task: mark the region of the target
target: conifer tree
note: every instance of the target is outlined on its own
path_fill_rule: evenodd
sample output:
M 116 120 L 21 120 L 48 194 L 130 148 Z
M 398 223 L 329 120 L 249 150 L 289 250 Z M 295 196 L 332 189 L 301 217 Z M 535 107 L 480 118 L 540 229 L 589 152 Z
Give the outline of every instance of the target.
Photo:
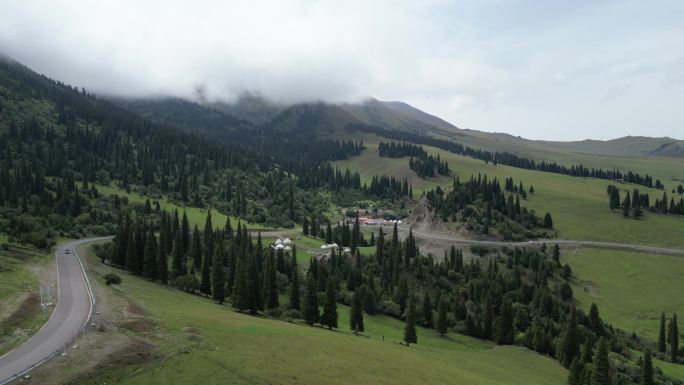
M 188 218 L 186 213 L 184 209 L 183 213 L 180 233 L 179 244 L 179 249 L 180 255 L 187 255 L 189 251 L 190 235 L 190 230 Z
M 211 296 L 211 266 L 210 259 L 213 258 L 213 254 L 208 253 L 204 253 L 201 269 L 200 288 L 201 293 L 207 296 Z
M 512 311 L 512 306 L 510 300 L 506 299 L 501 307 L 500 315 L 497 322 L 497 329 L 496 342 L 501 345 L 506 344 L 512 344 L 514 341 L 513 316 Z
M 543 226 L 545 228 L 553 228 L 553 221 L 550 213 L 548 212 L 544 215 Z
M 162 245 L 162 241 L 160 240 L 159 252 L 157 262 L 157 273 L 159 281 L 164 285 L 168 284 L 168 257 L 165 249 Z
M 448 324 L 447 320 L 448 306 L 446 299 L 446 295 L 443 294 L 440 299 L 438 308 L 437 331 L 442 335 L 446 335 L 447 333 Z
M 600 318 L 598 308 L 596 304 L 592 303 L 590 308 L 589 317 L 589 327 L 596 335 L 601 336 L 603 332 L 602 322 Z
M 262 287 L 260 283 L 259 272 L 260 274 L 261 267 L 258 262 L 256 252 L 254 256 L 248 257 L 248 289 L 249 307 L 250 313 L 255 314 L 264 308 L 263 300 L 263 296 L 261 291 Z
M 195 269 L 200 269 L 202 262 L 203 257 L 202 254 L 202 248 L 200 232 L 196 224 L 193 230 L 192 243 L 192 250 L 191 255 L 193 263 Z
M 582 372 L 584 368 L 584 365 L 582 361 L 578 356 L 572 362 L 569 369 L 568 378 L 568 385 L 583 385 Z
M 408 347 L 412 343 L 417 343 L 416 320 L 416 315 L 414 294 L 410 293 L 408 301 L 408 305 L 406 318 L 406 322 L 404 330 L 404 341 Z
M 291 265 L 292 273 L 291 271 L 290 294 L 290 308 L 300 311 L 301 309 L 300 298 L 299 275 L 296 257 L 293 254 Z
M 213 229 L 211 213 L 211 209 L 208 209 L 204 230 L 204 246 L 205 254 L 208 254 L 210 256 L 208 261 L 211 265 L 211 259 L 213 255 Z M 203 261 L 208 259 L 205 258 Z
M 661 312 L 661 313 L 658 342 L 658 352 L 662 353 L 666 353 L 667 349 L 666 332 L 666 321 L 665 312 Z
M 146 240 L 146 245 L 144 253 L 143 276 L 151 280 L 157 280 L 157 260 L 158 256 L 156 236 L 151 229 Z
M 678 341 L 679 335 L 678 331 L 677 316 L 675 312 L 670 320 L 669 327 L 668 341 L 670 345 L 670 357 L 672 362 L 675 363 L 677 362 L 678 350 Z
M 356 333 L 360 332 L 364 332 L 363 312 L 362 305 L 362 291 L 358 289 L 354 291 L 352 299 L 352 304 L 350 312 L 350 329 Z
M 321 316 L 321 324 L 328 327 L 330 331 L 331 330 L 338 327 L 337 299 L 337 295 L 336 290 L 337 285 L 335 281 L 334 276 L 330 275 L 328 279 L 326 287 L 326 292 L 325 301 L 323 307 L 323 312 Z
M 247 266 L 243 256 L 238 256 L 236 259 L 236 265 L 233 286 L 231 296 L 232 306 L 239 311 L 244 311 L 248 309 L 250 304 L 249 301 L 248 290 L 249 290 L 247 282 L 248 279 L 247 274 Z
M 128 233 L 128 239 L 126 243 L 125 262 L 126 270 L 130 271 L 132 274 L 137 275 L 141 273 L 138 269 L 139 264 L 137 258 L 137 250 L 136 245 L 134 239 L 134 233 L 136 229 L 132 228 Z
M 644 350 L 641 372 L 641 380 L 640 385 L 654 385 L 654 371 L 652 359 L 650 350 Z
M 577 325 L 577 318 L 576 311 L 573 307 L 571 310 L 562 336 L 560 352 L 560 361 L 563 366 L 570 367 L 573 361 L 579 354 L 579 337 Z
M 433 309 L 429 293 L 426 289 L 424 294 L 422 311 L 423 325 L 428 328 L 433 328 Z
M 265 290 L 267 298 L 266 305 L 266 309 L 274 309 L 279 307 L 279 303 L 276 272 L 275 261 L 273 250 L 274 249 L 270 249 L 267 255 L 266 265 L 265 284 Z
M 600 337 L 598 344 L 598 347 L 595 354 L 592 374 L 591 377 L 591 385 L 611 385 L 610 370 L 609 353 L 608 342 L 604 337 Z
M 316 278 L 313 273 L 309 271 L 306 278 L 306 291 L 304 299 L 303 308 L 303 313 L 304 319 L 307 324 L 312 325 L 319 321 L 319 310 L 317 288 L 317 282 Z
M 554 246 L 553 250 L 553 254 L 552 256 L 554 261 L 558 263 L 560 263 L 560 249 L 558 244 L 556 243 Z
M 225 300 L 225 283 L 226 279 L 225 264 L 225 254 L 223 245 L 223 241 L 219 237 L 216 242 L 217 244 L 214 249 L 213 261 L 211 269 L 211 287 L 212 297 L 215 302 L 222 304 Z

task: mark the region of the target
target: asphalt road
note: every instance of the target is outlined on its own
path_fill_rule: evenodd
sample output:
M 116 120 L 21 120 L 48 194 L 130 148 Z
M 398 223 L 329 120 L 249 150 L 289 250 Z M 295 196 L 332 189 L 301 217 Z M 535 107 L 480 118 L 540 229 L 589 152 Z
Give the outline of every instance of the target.
M 58 298 L 56 306 L 47 323 L 34 335 L 20 346 L 0 357 L 0 385 L 11 381 L 47 361 L 50 357 L 70 344 L 73 340 L 88 323 L 92 312 L 92 304 L 90 291 L 74 248 L 82 244 L 101 240 L 107 238 L 93 238 L 82 240 L 74 241 L 61 245 L 55 252 L 58 280 Z M 64 253 L 68 249 L 70 254 Z

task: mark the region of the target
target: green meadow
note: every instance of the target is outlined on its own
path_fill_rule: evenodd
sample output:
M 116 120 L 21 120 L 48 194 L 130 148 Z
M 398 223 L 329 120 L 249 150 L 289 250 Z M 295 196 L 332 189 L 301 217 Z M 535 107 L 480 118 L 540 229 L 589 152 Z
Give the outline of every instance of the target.
M 587 311 L 592 302 L 596 303 L 603 318 L 614 325 L 628 332 L 634 332 L 655 341 L 657 336 L 661 311 L 665 311 L 668 318 L 674 312 L 684 316 L 684 279 L 684 258 L 680 257 L 598 249 L 581 249 L 562 253 L 562 261 L 569 264 L 573 270 L 573 288 L 574 296 Z
M 101 265 L 90 255 L 89 264 L 95 268 L 96 285 L 102 286 L 108 294 L 124 302 L 135 301 L 136 308 L 156 325 L 151 331 L 130 332 L 134 338 L 142 338 L 158 347 L 163 358 L 140 364 L 133 368 L 111 367 L 97 374 L 98 381 L 122 384 L 228 384 L 239 383 L 262 384 L 383 384 L 452 383 L 482 385 L 498 385 L 559 384 L 565 381 L 568 372 L 552 360 L 519 347 L 501 347 L 453 333 L 441 338 L 433 330 L 418 329 L 418 344 L 408 347 L 401 345 L 403 322 L 384 316 L 365 316 L 366 334 L 357 336 L 348 330 L 348 307 L 338 306 L 340 330 L 331 331 L 318 327 L 242 314 L 203 298 L 160 286 L 119 271 L 123 279 L 122 285 L 104 288 L 101 276 L 111 268 Z

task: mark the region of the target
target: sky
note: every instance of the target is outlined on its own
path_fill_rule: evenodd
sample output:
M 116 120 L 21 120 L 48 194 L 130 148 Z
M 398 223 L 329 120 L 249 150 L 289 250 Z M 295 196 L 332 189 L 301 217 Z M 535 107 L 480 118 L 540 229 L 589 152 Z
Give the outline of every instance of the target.
M 138 97 L 169 95 L 190 99 L 231 102 L 246 91 L 280 103 L 318 101 L 335 102 L 359 102 L 369 97 L 406 102 L 462 128 L 508 133 L 526 138 L 556 140 L 607 139 L 630 135 L 684 137 L 684 2 L 680 0 L 627 1 L 450 0 L 374 0 L 318 1 L 308 0 L 194 1 L 90 0 L 0 0 L 0 51 L 50 77 L 102 94 Z

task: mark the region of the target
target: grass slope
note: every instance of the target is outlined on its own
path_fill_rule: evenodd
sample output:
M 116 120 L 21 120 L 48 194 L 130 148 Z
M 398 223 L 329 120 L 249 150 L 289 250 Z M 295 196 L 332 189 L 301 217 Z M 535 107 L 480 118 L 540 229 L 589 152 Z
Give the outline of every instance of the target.
M 674 311 L 679 315 L 684 314 L 684 298 L 681 294 L 684 289 L 684 282 L 681 278 L 684 274 L 684 258 L 669 256 L 645 254 L 621 251 L 586 249 L 582 249 L 562 255 L 562 262 L 570 264 L 575 278 L 572 285 L 575 298 L 587 312 L 592 302 L 597 304 L 602 318 L 617 327 L 629 332 L 634 331 L 640 336 L 656 342 L 661 311 L 665 311 L 669 318 Z M 684 380 L 684 366 L 658 360 L 653 361 L 668 376 Z
M 455 155 L 429 146 L 422 146 L 430 153 L 439 154 L 442 159 L 447 161 L 454 174 L 462 179 L 480 173 L 499 178 L 502 182 L 507 177 L 513 177 L 516 183 L 522 181 L 527 189 L 532 184 L 535 189 L 535 194 L 531 194 L 528 200 L 520 203 L 542 214 L 551 212 L 560 238 L 609 241 L 679 247 L 684 247 L 684 218 L 647 213 L 642 220 L 623 219 L 621 213 L 609 211 L 606 188 L 610 181 L 588 178 L 578 178 L 558 174 L 527 170 L 500 165 L 486 164 L 481 161 L 467 157 Z M 373 175 L 391 174 L 401 178 L 408 177 L 413 186 L 415 195 L 439 185 L 446 187 L 452 184 L 452 177 L 439 177 L 421 180 L 408 166 L 408 158 L 391 159 L 377 156 L 377 143 L 384 140 L 372 135 L 366 135 L 362 138 L 367 148 L 361 155 L 336 163 L 343 168 L 347 167 L 360 171 L 363 182 L 369 182 Z M 648 192 L 653 201 L 662 195 L 661 191 L 637 186 L 641 192 Z M 634 185 L 625 184 L 619 186 L 624 189 L 634 189 Z M 679 172 L 683 178 L 684 173 Z
M 202 298 L 163 287 L 117 271 L 123 278 L 122 286 L 106 289 L 113 295 L 135 301 L 154 322 L 154 329 L 137 335 L 157 345 L 165 358 L 145 364 L 133 371 L 110 371 L 96 377 L 99 382 L 126 384 L 232 384 L 239 383 L 262 384 L 411 384 L 422 383 L 505 384 L 559 384 L 565 381 L 566 371 L 550 359 L 517 347 L 496 347 L 478 340 L 455 334 L 442 338 L 425 329 L 419 329 L 419 344 L 408 348 L 398 343 L 401 338 L 403 322 L 387 317 L 365 317 L 367 336 L 355 336 L 347 330 L 348 308 L 340 306 L 340 331 L 335 331 L 241 314 Z M 103 285 L 100 276 L 111 268 L 100 265 L 92 255 L 88 263 L 98 269 L 96 285 Z M 190 339 L 187 330 L 192 330 L 194 338 Z
M 574 297 L 588 310 L 592 301 L 597 304 L 603 318 L 628 332 L 634 331 L 638 334 L 655 341 L 657 336 L 661 311 L 665 311 L 668 317 L 674 312 L 684 315 L 684 298 L 681 294 L 684 290 L 684 258 L 660 255 L 653 255 L 622 251 L 586 249 L 582 249 L 562 256 L 562 260 L 570 265 L 576 278 L 573 285 Z

